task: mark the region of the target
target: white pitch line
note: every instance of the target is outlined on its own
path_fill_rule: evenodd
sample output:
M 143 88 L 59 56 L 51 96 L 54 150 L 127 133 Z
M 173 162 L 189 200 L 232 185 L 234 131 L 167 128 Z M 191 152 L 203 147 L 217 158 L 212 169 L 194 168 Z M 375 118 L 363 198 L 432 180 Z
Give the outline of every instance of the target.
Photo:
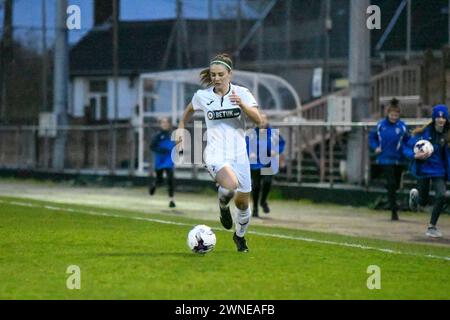
M 300 241 L 323 244 L 367 250 L 377 251 L 385 253 L 430 258 L 450 261 L 450 257 L 444 256 L 440 256 L 429 254 L 421 254 L 406 252 L 390 249 L 367 246 L 353 243 L 332 241 L 301 237 L 253 231 L 249 231 L 248 233 L 260 236 L 272 237 L 276 238 Z M 47 205 L 40 205 L 24 202 L 0 200 L 0 203 L 27 207 L 40 208 L 56 211 L 85 214 L 99 216 L 103 216 L 145 221 L 164 224 L 183 226 L 192 226 L 192 224 L 164 220 L 151 218 L 127 216 L 114 214 L 103 212 L 87 210 L 82 210 L 70 208 L 65 208 Z M 213 230 L 220 231 L 226 231 L 218 228 L 212 228 Z
M 280 238 L 292 240 L 296 240 L 315 243 L 334 245 L 346 247 L 356 248 L 364 250 L 371 250 L 386 253 L 414 256 L 441 259 L 445 260 L 450 261 L 450 257 L 427 254 L 424 255 L 415 253 L 404 252 L 391 249 L 381 248 L 368 246 L 357 244 L 344 242 L 340 242 L 310 238 L 291 236 L 276 234 L 265 233 L 261 232 L 250 231 L 247 233 L 263 236 Z

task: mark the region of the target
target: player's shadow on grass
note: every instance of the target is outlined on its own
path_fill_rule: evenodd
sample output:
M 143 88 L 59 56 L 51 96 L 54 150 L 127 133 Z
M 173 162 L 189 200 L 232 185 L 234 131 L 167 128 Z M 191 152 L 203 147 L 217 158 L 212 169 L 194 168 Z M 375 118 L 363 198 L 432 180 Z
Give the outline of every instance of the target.
M 111 253 L 99 253 L 95 255 L 98 257 L 174 257 L 195 258 L 202 257 L 206 255 L 206 254 L 197 254 L 189 252 L 132 252 L 128 253 L 124 252 L 115 252 Z M 228 253 L 228 251 L 218 252 L 220 251 L 218 251 L 213 253 L 215 255 L 223 253 Z M 212 253 L 207 254 L 209 255 Z

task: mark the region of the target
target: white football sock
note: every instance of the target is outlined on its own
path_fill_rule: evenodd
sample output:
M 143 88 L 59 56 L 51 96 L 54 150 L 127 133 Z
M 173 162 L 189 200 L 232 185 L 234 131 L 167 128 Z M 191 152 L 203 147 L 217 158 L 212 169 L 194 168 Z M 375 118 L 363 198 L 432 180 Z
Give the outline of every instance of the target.
M 236 208 L 236 219 L 235 223 L 236 231 L 236 235 L 239 237 L 244 237 L 248 227 L 250 218 L 250 207 L 246 208 L 248 209 L 242 210 Z
M 221 186 L 219 186 L 218 192 L 219 204 L 221 208 L 225 208 L 229 206 L 228 205 L 230 201 L 233 197 L 234 196 L 234 192 L 235 191 L 224 188 Z

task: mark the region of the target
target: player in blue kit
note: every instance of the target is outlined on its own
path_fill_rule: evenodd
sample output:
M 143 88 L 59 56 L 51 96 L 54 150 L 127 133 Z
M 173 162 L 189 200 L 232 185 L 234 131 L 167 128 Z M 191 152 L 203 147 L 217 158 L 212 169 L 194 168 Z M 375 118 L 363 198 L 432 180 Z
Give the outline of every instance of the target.
M 259 217 L 259 212 L 258 207 L 260 203 L 263 210 L 267 215 L 270 211 L 267 201 L 269 193 L 271 188 L 273 175 L 277 173 L 279 169 L 279 163 L 278 159 L 279 155 L 283 153 L 285 146 L 285 141 L 278 131 L 270 127 L 266 114 L 261 113 L 262 120 L 261 125 L 254 128 L 246 135 L 247 150 L 250 160 L 252 184 L 252 192 L 253 206 L 252 217 Z
M 233 238 L 239 252 L 248 252 L 248 247 L 244 236 L 248 228 L 250 217 L 249 198 L 251 190 L 251 180 L 249 159 L 247 155 L 245 137 L 245 116 L 258 125 L 261 119 L 256 100 L 247 88 L 231 83 L 233 64 L 229 54 L 219 54 L 212 59 L 208 67 L 200 73 L 201 83 L 207 88 L 196 92 L 181 118 L 177 132 L 177 143 L 180 149 L 184 138 L 184 131 L 185 125 L 195 111 L 199 110 L 203 111 L 207 128 L 207 144 L 204 154 L 205 167 L 219 186 L 218 195 L 220 214 L 220 220 L 225 229 L 233 228 L 233 221 L 229 206 L 230 201 L 234 198 L 236 207 L 235 230 Z
M 175 142 L 171 140 L 171 125 L 168 118 L 162 118 L 160 121 L 160 131 L 153 136 L 150 147 L 151 150 L 154 154 L 154 166 L 156 178 L 154 181 L 150 180 L 149 189 L 150 195 L 154 195 L 157 187 L 163 184 L 163 175 L 165 171 L 169 198 L 169 208 L 175 208 L 174 193 L 175 180 L 174 177 L 174 163 L 171 156 L 172 150 L 175 146 Z
M 435 199 L 429 224 L 426 233 L 427 237 L 438 238 L 442 237 L 442 233 L 436 227 L 439 217 L 443 209 L 446 200 L 445 196 L 446 190 L 446 181 L 450 180 L 450 126 L 448 109 L 446 105 L 437 105 L 433 108 L 432 115 L 432 122 L 413 131 L 413 135 L 405 146 L 403 151 L 406 157 L 411 160 L 410 171 L 418 180 L 418 188 L 411 189 L 410 194 L 410 206 L 413 211 L 417 211 L 419 207 L 427 204 L 429 196 L 430 184 L 432 184 L 435 191 Z M 433 145 L 433 151 L 430 153 L 422 152 L 414 153 L 414 147 L 419 140 L 427 140 Z
M 386 185 L 388 196 L 389 205 L 391 210 L 391 220 L 395 221 L 399 219 L 398 214 L 398 209 L 396 201 L 396 192 L 399 187 L 405 159 L 403 155 L 403 145 L 409 140 L 409 134 L 406 126 L 404 122 L 400 120 L 400 111 L 399 102 L 396 98 L 392 99 L 388 108 L 386 118 L 377 123 L 377 127 L 369 133 L 369 144 L 371 149 L 377 156 L 376 162 L 381 168 L 386 181 Z

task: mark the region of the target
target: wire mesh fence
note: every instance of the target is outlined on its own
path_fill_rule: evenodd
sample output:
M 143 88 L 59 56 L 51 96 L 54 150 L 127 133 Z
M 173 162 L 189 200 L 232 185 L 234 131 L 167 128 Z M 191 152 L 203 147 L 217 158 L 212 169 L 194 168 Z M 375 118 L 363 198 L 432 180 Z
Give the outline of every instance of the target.
M 155 124 L 144 124 L 144 139 L 143 144 L 144 171 L 139 171 L 139 144 L 138 127 L 130 124 L 115 124 L 111 125 L 83 126 L 69 126 L 56 130 L 66 132 L 64 167 L 59 170 L 54 170 L 52 164 L 55 138 L 35 126 L 0 126 L 0 169 L 34 170 L 48 172 L 119 175 L 144 176 L 151 174 L 153 166 L 153 154 L 150 148 L 151 139 L 161 129 Z M 285 142 L 285 149 L 279 159 L 280 169 L 274 177 L 276 182 L 298 185 L 308 183 L 320 184 L 332 188 L 338 184 L 348 184 L 349 157 L 348 146 L 349 135 L 354 132 L 361 136 L 361 158 L 360 181 L 355 184 L 364 187 L 382 186 L 375 159 L 368 147 L 368 133 L 377 124 L 373 122 L 359 123 L 328 123 L 320 121 L 298 123 L 273 123 L 273 128 L 278 129 Z M 177 177 L 195 180 L 206 180 L 211 179 L 201 163 L 175 165 Z M 416 120 L 406 123 L 410 126 L 422 125 L 425 121 Z M 404 183 L 412 183 L 413 179 L 405 173 Z M 187 129 L 194 135 L 194 126 L 190 125 Z M 201 150 L 207 145 L 204 140 Z

